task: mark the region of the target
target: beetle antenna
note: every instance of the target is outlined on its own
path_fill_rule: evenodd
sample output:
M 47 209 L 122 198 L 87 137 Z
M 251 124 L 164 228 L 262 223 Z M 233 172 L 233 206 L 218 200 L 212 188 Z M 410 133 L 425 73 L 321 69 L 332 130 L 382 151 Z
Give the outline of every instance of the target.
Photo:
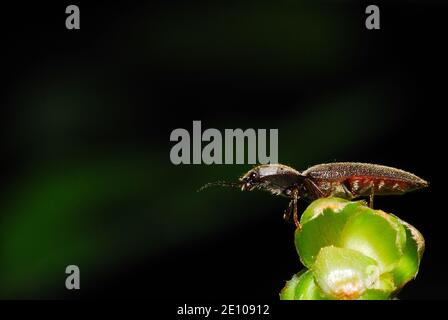
M 227 187 L 237 187 L 237 188 L 241 187 L 241 183 L 232 182 L 224 181 L 214 181 L 216 182 L 211 182 L 204 185 L 197 190 L 197 192 L 200 192 L 207 188 L 216 186 Z

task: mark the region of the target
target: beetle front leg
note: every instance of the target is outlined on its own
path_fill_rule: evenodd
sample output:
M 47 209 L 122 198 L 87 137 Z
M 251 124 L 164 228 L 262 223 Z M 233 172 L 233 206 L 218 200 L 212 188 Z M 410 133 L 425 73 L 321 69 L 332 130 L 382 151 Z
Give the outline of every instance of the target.
M 283 216 L 283 218 L 284 220 L 289 222 L 290 221 L 291 213 L 293 210 L 293 201 L 291 200 L 288 205 L 287 209 L 285 209 Z
M 294 189 L 292 192 L 291 197 L 292 195 L 292 199 L 290 203 L 291 204 L 292 202 L 293 210 L 293 220 L 296 227 L 296 229 L 297 227 L 300 231 L 301 227 L 298 217 L 298 205 L 297 205 L 299 197 L 299 193 L 298 189 Z

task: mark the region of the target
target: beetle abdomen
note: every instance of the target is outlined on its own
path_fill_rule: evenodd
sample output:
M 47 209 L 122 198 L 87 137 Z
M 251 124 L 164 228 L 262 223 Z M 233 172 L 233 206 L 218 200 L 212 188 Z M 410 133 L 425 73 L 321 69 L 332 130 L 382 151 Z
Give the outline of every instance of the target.
M 313 179 L 321 188 L 327 196 L 341 194 L 343 190 L 347 197 L 367 196 L 372 194 L 381 195 L 386 195 L 401 194 L 429 186 L 426 181 L 411 173 L 395 168 L 379 165 L 363 163 L 334 163 L 322 164 L 311 167 L 302 173 L 303 174 Z
M 403 194 L 407 192 L 422 188 L 423 186 L 414 182 L 407 180 L 403 180 L 391 178 L 383 177 L 369 177 L 365 176 L 361 177 L 354 176 L 346 179 L 345 183 L 348 187 L 351 193 L 355 196 L 367 196 L 372 194 L 379 195 L 386 195 Z

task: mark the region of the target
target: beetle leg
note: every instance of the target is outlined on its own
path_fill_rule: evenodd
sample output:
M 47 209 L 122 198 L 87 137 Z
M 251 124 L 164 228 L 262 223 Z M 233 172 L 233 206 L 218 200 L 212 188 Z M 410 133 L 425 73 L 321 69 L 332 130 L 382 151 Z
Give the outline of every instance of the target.
M 369 207 L 373 209 L 374 199 L 374 186 L 372 183 L 371 192 L 369 196 Z
M 291 200 L 288 205 L 287 209 L 285 209 L 283 216 L 283 217 L 285 221 L 290 221 L 291 214 L 293 205 L 293 201 Z
M 319 198 L 324 197 L 324 193 L 315 183 L 315 182 L 308 178 L 307 177 L 304 181 L 304 183 L 309 194 L 315 199 Z
M 344 193 L 344 198 L 350 200 L 357 196 L 350 189 L 350 185 L 345 182 L 341 184 L 341 187 Z

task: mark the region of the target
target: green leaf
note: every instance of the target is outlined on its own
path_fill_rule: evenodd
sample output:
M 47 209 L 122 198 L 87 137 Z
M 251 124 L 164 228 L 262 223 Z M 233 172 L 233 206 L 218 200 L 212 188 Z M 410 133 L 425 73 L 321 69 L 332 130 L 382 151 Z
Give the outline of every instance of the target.
M 312 270 L 316 282 L 323 292 L 327 295 L 335 299 L 348 300 L 356 299 L 360 297 L 365 293 L 367 289 L 375 289 L 380 279 L 380 269 L 377 262 L 373 259 L 359 252 L 354 250 L 330 246 L 324 248 L 319 252 Z
M 363 202 L 350 202 L 336 198 L 326 198 L 317 200 L 310 205 L 305 212 L 301 229 L 296 230 L 295 240 L 298 253 L 303 264 L 310 269 L 320 249 L 332 245 L 357 250 L 368 256 L 378 260 L 383 271 L 388 272 L 397 264 L 403 253 L 402 251 L 406 242 L 406 233 L 401 223 L 392 216 L 381 211 L 368 208 Z
M 420 232 L 415 228 L 409 224 L 405 222 L 400 220 L 403 225 L 406 232 L 406 245 L 404 249 L 404 253 L 393 272 L 394 277 L 396 286 L 400 288 L 408 282 L 414 278 L 415 278 L 418 272 L 419 266 L 424 249 L 424 239 Z
M 403 255 L 403 248 L 406 242 L 405 234 L 402 225 L 389 217 L 388 215 L 381 211 L 376 211 L 369 208 L 364 208 L 357 213 L 359 214 L 350 217 L 344 227 L 339 243 L 341 247 L 352 249 L 362 253 L 374 259 L 379 263 L 382 272 L 386 272 L 391 271 Z
M 303 225 L 309 221 L 317 217 L 323 213 L 325 209 L 330 209 L 336 213 L 342 211 L 347 205 L 351 203 L 351 202 L 345 199 L 337 198 L 321 198 L 312 202 L 306 209 L 303 213 L 299 222 Z
M 390 293 L 381 290 L 375 289 L 369 289 L 364 292 L 364 294 L 357 300 L 389 300 L 390 298 Z
M 286 285 L 282 290 L 280 294 L 280 300 L 323 300 L 327 299 L 320 289 L 315 283 L 312 272 L 306 269 L 293 276 L 291 280 L 287 281 Z
M 303 221 L 302 228 L 295 231 L 295 240 L 296 248 L 299 254 L 301 262 L 310 269 L 314 263 L 315 259 L 321 248 L 332 245 L 337 246 L 342 246 L 340 242 L 342 230 L 350 217 L 357 214 L 359 210 L 366 208 L 362 202 L 350 202 L 336 198 L 325 198 L 317 200 L 310 205 L 304 214 L 308 215 Z

